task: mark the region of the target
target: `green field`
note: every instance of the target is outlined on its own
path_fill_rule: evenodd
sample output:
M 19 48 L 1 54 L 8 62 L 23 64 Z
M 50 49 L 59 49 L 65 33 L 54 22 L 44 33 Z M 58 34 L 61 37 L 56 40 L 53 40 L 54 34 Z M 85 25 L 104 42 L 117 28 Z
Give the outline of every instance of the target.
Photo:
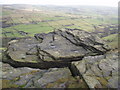
M 12 5 L 4 5 L 3 8 L 1 21 L 2 21 L 4 27 L 2 29 L 2 37 L 19 37 L 34 36 L 34 34 L 39 33 L 47 33 L 52 31 L 55 30 L 63 28 L 68 28 L 75 29 L 75 28 L 84 30 L 90 32 L 101 32 L 106 33 L 112 30 L 113 30 L 113 32 L 117 29 L 118 21 L 117 12 L 117 8 L 108 7 L 86 6 L 72 6 L 74 7 L 68 6 L 69 7 L 61 6 L 46 6 L 32 5 L 28 5 L 26 9 L 24 6 L 16 5 L 18 6 Z M 105 37 L 104 35 L 103 39 L 108 41 L 114 38 L 115 36 L 116 35 L 106 34 L 107 36 Z M 25 35 L 18 32 L 23 32 L 28 34 L 26 35 Z M 112 40 L 112 42 L 117 41 L 116 39 L 114 40 Z M 6 27 L 7 26 L 9 27 Z
M 111 35 L 110 35 L 106 37 L 102 38 L 104 40 L 108 42 L 108 46 L 109 45 L 113 48 L 118 48 L 118 34 L 113 34 Z

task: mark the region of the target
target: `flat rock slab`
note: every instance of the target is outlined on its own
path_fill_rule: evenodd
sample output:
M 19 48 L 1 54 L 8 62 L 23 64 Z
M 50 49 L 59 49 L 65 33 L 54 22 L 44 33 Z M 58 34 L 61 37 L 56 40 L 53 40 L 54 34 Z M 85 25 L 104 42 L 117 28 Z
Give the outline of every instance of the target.
M 53 83 L 60 79 L 62 80 L 63 78 L 65 79 L 70 77 L 74 78 L 71 75 L 71 73 L 69 69 L 67 68 L 52 68 L 44 70 L 39 69 L 35 69 L 26 67 L 18 68 L 14 68 L 8 64 L 6 64 L 2 63 L 2 76 L 1 78 L 3 82 L 3 88 L 7 88 L 14 87 L 12 86 L 15 85 L 17 87 L 28 88 L 32 87 L 39 88 L 44 87 L 48 84 Z M 12 84 L 14 84 L 12 85 L 9 85 L 10 84 L 9 83 Z M 8 84 L 7 86 L 6 84 L 7 84 Z
M 13 40 L 14 41 L 9 42 L 9 45 L 7 51 L 6 50 L 8 58 L 18 63 L 20 62 L 31 63 L 35 63 L 52 62 L 58 62 L 56 63 L 65 62 L 69 62 L 79 60 L 86 56 L 93 55 L 98 55 L 106 53 L 109 49 L 110 50 L 108 46 L 98 37 L 92 34 L 85 31 L 84 31 L 77 29 L 61 29 L 63 30 L 59 30 L 52 32 L 51 32 L 47 34 L 41 33 L 43 34 L 35 34 L 35 37 Z M 9 60 L 8 62 L 10 62 Z M 13 63 L 14 65 L 14 62 Z
M 84 80 L 85 80 L 89 87 L 90 88 L 118 88 L 118 76 L 119 78 L 118 73 L 118 53 L 116 52 L 111 52 L 104 55 L 94 56 L 92 56 L 84 57 L 81 61 L 73 62 L 72 63 L 71 70 L 72 68 L 75 73 L 77 72 L 75 71 L 79 72 L 80 76 L 81 74 Z
M 67 68 L 60 68 L 58 69 L 59 68 L 54 68 L 49 71 L 43 74 L 45 75 L 41 76 L 42 77 L 37 80 L 34 80 L 34 85 L 37 87 L 43 87 L 48 84 L 51 83 L 52 83 L 58 80 L 63 78 L 67 78 L 71 76 L 71 73 L 69 69 Z

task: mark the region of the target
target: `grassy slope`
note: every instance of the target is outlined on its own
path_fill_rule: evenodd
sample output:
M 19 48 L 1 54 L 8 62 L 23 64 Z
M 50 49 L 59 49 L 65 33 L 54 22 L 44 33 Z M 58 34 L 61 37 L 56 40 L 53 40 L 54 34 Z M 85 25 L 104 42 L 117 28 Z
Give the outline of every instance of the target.
M 102 38 L 104 40 L 108 42 L 108 43 L 111 47 L 112 48 L 118 48 L 118 34 L 113 34 L 111 35 L 110 35 L 106 37 Z
M 3 29 L 3 32 L 7 32 L 9 31 L 13 33 L 14 34 L 8 33 L 6 34 L 8 38 L 9 37 L 19 37 L 23 36 L 21 35 L 17 32 L 18 30 L 21 31 L 28 32 L 30 36 L 32 36 L 36 33 L 46 33 L 52 31 L 56 28 L 77 28 L 82 29 L 86 31 L 90 31 L 90 32 L 95 30 L 93 26 L 93 25 L 98 26 L 98 25 L 111 24 L 117 24 L 117 16 L 114 12 L 112 13 L 111 14 L 112 10 L 110 12 L 109 8 L 98 8 L 99 13 L 98 11 L 97 13 L 97 9 L 96 9 L 92 7 L 84 8 L 86 7 L 80 7 L 81 9 L 77 8 L 81 11 L 80 12 L 78 11 L 75 12 L 76 9 L 72 8 L 72 9 L 69 7 L 65 7 L 61 9 L 61 7 L 54 7 L 50 8 L 48 5 L 48 7 L 42 6 L 44 7 L 33 6 L 33 8 L 36 8 L 40 10 L 41 11 L 25 11 L 17 10 L 3 9 L 3 17 L 9 17 L 12 19 L 7 20 L 6 24 L 7 23 L 21 23 L 21 24 L 14 26 L 6 28 Z M 33 21 L 37 21 L 37 24 L 32 24 Z M 49 21 L 47 22 L 40 22 L 42 21 Z M 90 16 L 92 18 L 86 18 Z M 103 12 L 106 10 L 108 12 Z M 28 24 L 26 23 L 32 23 L 30 24 L 26 25 Z M 77 19 L 72 19 L 72 18 L 76 18 Z M 67 26 L 67 25 L 71 25 L 72 26 Z M 17 8 L 19 7 L 14 7 Z M 103 27 L 102 25 L 101 27 Z M 107 15 L 104 15 L 105 14 Z M 57 16 L 59 17 L 56 17 Z

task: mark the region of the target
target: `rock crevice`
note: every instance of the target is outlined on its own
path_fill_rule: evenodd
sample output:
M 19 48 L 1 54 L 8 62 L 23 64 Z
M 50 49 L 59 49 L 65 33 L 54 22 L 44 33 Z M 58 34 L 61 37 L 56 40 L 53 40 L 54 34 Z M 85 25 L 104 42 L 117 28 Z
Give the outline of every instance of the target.
M 68 67 L 72 74 L 72 76 L 78 76 L 82 77 L 84 81 L 85 81 L 89 88 L 114 88 L 118 87 L 117 82 L 118 69 L 117 62 L 118 64 L 117 54 L 115 53 L 109 52 L 111 53 L 107 52 L 110 51 L 110 47 L 98 37 L 91 33 L 77 29 L 61 29 L 63 30 L 58 30 L 47 34 L 41 33 L 43 34 L 37 34 L 33 37 L 26 38 L 14 40 L 10 42 L 6 51 L 3 58 L 3 62 L 11 65 L 14 67 L 26 67 L 43 69 L 56 68 L 61 68 Z M 47 77 L 45 76 L 46 77 L 37 81 L 39 82 L 34 82 L 35 84 L 40 83 L 40 86 L 42 82 Z M 52 80 L 54 80 L 53 76 L 52 78 L 51 76 Z M 48 82 L 46 80 L 45 84 Z M 28 85 L 26 86 L 29 86 L 29 82 Z
M 64 29 L 60 29 L 62 30 L 57 30 L 53 32 L 51 32 L 47 34 L 41 33 L 43 34 L 35 34 L 35 36 L 30 38 L 25 38 L 11 41 L 9 44 L 8 48 L 6 52 L 7 56 L 12 60 L 8 60 L 8 62 L 12 62 L 11 61 L 19 63 L 24 63 L 29 65 L 27 66 L 30 66 L 29 63 L 34 64 L 39 64 L 39 66 L 46 67 L 47 63 L 55 63 L 57 67 L 57 63 L 59 66 L 61 63 L 65 64 L 74 61 L 82 60 L 85 56 L 98 55 L 102 55 L 111 49 L 98 37 L 88 32 L 77 29 L 69 29 L 71 30 Z M 52 67 L 50 66 L 49 66 L 47 67 Z M 49 64 L 51 65 L 53 64 Z

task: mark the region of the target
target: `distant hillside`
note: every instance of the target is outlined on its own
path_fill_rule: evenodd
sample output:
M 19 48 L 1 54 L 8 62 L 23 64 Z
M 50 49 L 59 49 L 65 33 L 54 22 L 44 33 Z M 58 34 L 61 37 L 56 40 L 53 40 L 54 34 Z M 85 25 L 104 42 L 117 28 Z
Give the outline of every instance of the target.
M 55 30 L 64 28 L 75 29 L 80 29 L 97 34 L 101 37 L 105 37 L 110 35 L 112 34 L 116 34 L 118 29 L 118 18 L 117 14 L 118 12 L 117 8 L 113 7 L 107 7 L 89 6 L 58 6 L 46 5 L 48 6 L 42 5 L 20 5 L 14 4 L 12 5 L 3 5 L 2 8 L 2 16 L 1 20 L 2 24 L 2 36 L 5 37 L 21 37 L 32 36 L 37 33 L 47 33 Z

